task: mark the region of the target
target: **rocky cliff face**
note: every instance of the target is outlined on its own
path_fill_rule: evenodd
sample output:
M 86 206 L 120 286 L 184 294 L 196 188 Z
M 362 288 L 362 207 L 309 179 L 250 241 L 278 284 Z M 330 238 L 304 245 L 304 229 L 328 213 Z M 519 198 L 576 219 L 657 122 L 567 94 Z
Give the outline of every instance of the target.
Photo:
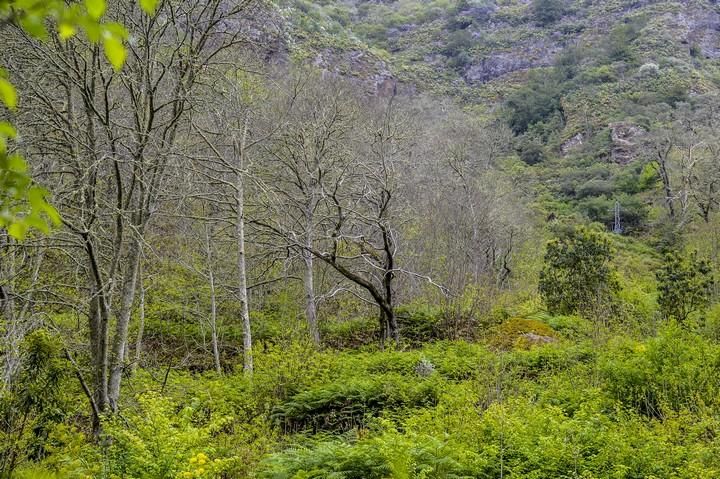
M 601 47 L 612 29 L 631 19 L 644 18 L 648 20 L 637 50 L 651 62 L 659 55 L 713 59 L 720 58 L 720 14 L 716 3 L 709 0 L 662 1 L 639 0 L 589 1 L 565 0 L 560 18 L 546 24 L 538 24 L 530 0 L 380 1 L 347 0 L 343 2 L 312 2 L 304 0 L 285 0 L 282 4 L 296 47 L 311 50 L 307 55 L 313 62 L 330 71 L 364 78 L 380 93 L 387 93 L 395 78 L 423 89 L 436 89 L 458 84 L 458 80 L 473 88 L 528 70 L 550 66 L 560 52 L 569 46 L 584 43 Z M 303 40 L 318 35 L 327 39 L 319 46 Z M 382 60 L 376 51 L 385 51 Z
M 704 93 L 718 89 L 716 79 L 720 57 L 720 5 L 712 0 L 388 0 L 379 1 L 347 0 L 340 2 L 300 0 L 281 0 L 279 9 L 286 23 L 288 53 L 325 70 L 328 74 L 349 76 L 359 81 L 370 94 L 389 95 L 398 90 L 410 89 L 452 96 L 464 103 L 482 104 L 486 109 L 502 103 L 512 92 L 526 84 L 530 72 L 537 71 L 541 77 L 570 49 L 578 49 L 575 74 L 585 83 L 562 97 L 563 118 L 566 127 L 557 146 L 559 153 L 568 153 L 588 138 L 577 138 L 578 131 L 584 131 L 588 125 L 597 130 L 613 125 L 613 149 L 607 153 L 617 163 L 626 163 L 633 154 L 622 142 L 635 134 L 623 126 L 632 125 L 630 104 L 678 100 L 664 97 L 683 96 L 677 92 Z M 539 19 L 536 4 L 543 1 L 561 5 L 557 17 Z

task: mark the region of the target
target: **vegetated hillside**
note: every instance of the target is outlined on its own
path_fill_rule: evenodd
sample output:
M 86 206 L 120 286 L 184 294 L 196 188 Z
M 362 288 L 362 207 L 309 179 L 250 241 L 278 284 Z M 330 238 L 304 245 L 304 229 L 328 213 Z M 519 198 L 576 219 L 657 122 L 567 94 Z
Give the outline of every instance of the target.
M 389 78 L 398 81 L 400 90 L 449 96 L 484 119 L 498 118 L 508 123 L 517 135 L 515 146 L 520 157 L 528 164 L 542 164 L 526 175 L 535 176 L 542 196 L 544 192 L 563 204 L 545 203 L 546 214 L 559 215 L 577 212 L 612 229 L 616 201 L 620 202 L 628 232 L 646 230 L 657 219 L 650 196 L 639 194 L 648 187 L 648 171 L 643 172 L 648 153 L 643 147 L 647 132 L 658 126 L 661 110 L 685 102 L 703 103 L 717 95 L 719 85 L 720 17 L 717 4 L 710 1 L 669 2 L 615 1 L 437 1 L 349 2 L 286 2 L 287 17 L 296 38 L 294 54 L 325 69 L 361 79 L 370 91 L 388 95 L 396 88 Z
M 59 31 L 44 42 L 27 35 L 33 22 L 0 9 L 0 59 L 8 79 L 19 92 L 18 109 L 0 111 L 0 131 L 13 153 L 21 152 L 64 221 L 46 233 L 32 229 L 22 238 L 0 230 L 0 360 L 0 478 L 498 479 L 712 479 L 720 477 L 720 297 L 715 278 L 720 265 L 720 8 L 712 2 L 531 0 L 278 1 L 174 0 L 140 11 L 134 2 L 108 2 L 107 17 L 129 30 L 123 69 L 110 65 L 90 33 Z

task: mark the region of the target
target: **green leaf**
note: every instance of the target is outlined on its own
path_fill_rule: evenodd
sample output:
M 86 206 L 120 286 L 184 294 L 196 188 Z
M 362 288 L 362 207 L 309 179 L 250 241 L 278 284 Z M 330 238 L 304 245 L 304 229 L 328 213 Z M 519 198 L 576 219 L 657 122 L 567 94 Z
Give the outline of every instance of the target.
M 12 172 L 23 173 L 27 172 L 27 163 L 20 155 L 14 154 L 7 158 L 7 170 Z
M 16 131 L 12 124 L 8 122 L 4 121 L 0 121 L 0 137 L 10 138 L 14 138 L 16 135 Z
M 61 217 L 59 213 L 56 208 L 49 203 L 46 203 L 43 209 L 54 225 L 60 225 L 61 221 Z
M 58 32 L 61 39 L 68 39 L 74 36 L 76 32 L 76 30 L 74 26 L 70 24 L 66 23 L 61 23 L 58 28 Z
M 45 18 L 42 16 L 31 14 L 20 19 L 20 24 L 24 31 L 33 37 L 42 39 L 46 38 L 47 34 L 45 27 Z
M 14 87 L 7 79 L 0 77 L 0 99 L 8 108 L 13 109 L 17 106 L 17 95 L 16 91 Z
M 10 224 L 7 229 L 9 234 L 14 238 L 20 240 L 24 239 L 26 235 L 28 229 L 28 225 L 21 221 L 17 221 Z
M 114 36 L 106 37 L 103 43 L 106 57 L 116 71 L 119 71 L 122 67 L 125 61 L 126 55 L 126 51 L 122 42 Z
M 150 15 L 154 14 L 155 11 L 159 2 L 159 0 L 139 0 L 140 5 L 143 10 L 148 14 Z
M 106 6 L 105 0 L 85 0 L 85 5 L 89 16 L 95 20 L 99 20 L 105 12 Z
M 128 33 L 125 27 L 121 24 L 114 22 L 107 22 L 102 25 L 104 34 L 110 36 L 114 36 L 119 39 L 124 40 L 128 38 Z

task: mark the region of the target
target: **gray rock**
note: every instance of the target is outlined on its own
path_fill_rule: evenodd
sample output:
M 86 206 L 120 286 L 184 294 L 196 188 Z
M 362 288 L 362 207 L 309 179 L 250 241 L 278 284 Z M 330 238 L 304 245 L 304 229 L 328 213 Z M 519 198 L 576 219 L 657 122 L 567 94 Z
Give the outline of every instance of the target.
M 583 145 L 584 141 L 584 135 L 581 133 L 577 133 L 576 135 L 562 143 L 561 147 L 561 151 L 564 155 L 578 148 Z
M 415 367 L 415 373 L 422 377 L 427 377 L 431 375 L 435 372 L 435 367 L 429 360 L 422 358 Z
M 637 152 L 637 145 L 639 138 L 643 136 L 646 132 L 642 127 L 625 122 L 618 122 L 609 124 L 612 142 L 611 157 L 612 161 L 619 164 L 626 164 L 635 159 Z

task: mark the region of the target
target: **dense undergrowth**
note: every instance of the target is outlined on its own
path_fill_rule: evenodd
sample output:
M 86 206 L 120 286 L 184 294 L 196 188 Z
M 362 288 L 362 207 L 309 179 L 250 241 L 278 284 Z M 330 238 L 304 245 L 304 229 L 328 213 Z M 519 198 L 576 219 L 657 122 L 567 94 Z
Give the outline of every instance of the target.
M 578 318 L 540 315 L 540 319 L 513 319 L 498 328 L 487 342 L 439 341 L 416 349 L 320 351 L 296 342 L 268 348 L 257 356 L 258 368 L 252 380 L 237 372 L 221 377 L 213 373 L 192 374 L 181 370 L 138 370 L 129 383 L 130 397 L 122 415 L 104 425 L 103 437 L 93 446 L 66 408 L 66 416 L 45 418 L 46 437 L 37 446 L 39 465 L 22 467 L 17 477 L 38 477 L 41 469 L 49 477 L 115 477 L 152 478 L 169 477 L 354 478 L 454 478 L 463 477 L 572 478 L 713 478 L 720 474 L 720 415 L 720 344 L 707 338 L 712 318 L 694 329 L 667 322 L 651 338 L 633 339 L 612 328 L 598 329 Z M 521 337 L 523 320 L 531 330 L 552 333 L 553 343 L 534 345 L 510 339 Z M 68 377 L 62 399 L 69 404 L 81 397 Z

